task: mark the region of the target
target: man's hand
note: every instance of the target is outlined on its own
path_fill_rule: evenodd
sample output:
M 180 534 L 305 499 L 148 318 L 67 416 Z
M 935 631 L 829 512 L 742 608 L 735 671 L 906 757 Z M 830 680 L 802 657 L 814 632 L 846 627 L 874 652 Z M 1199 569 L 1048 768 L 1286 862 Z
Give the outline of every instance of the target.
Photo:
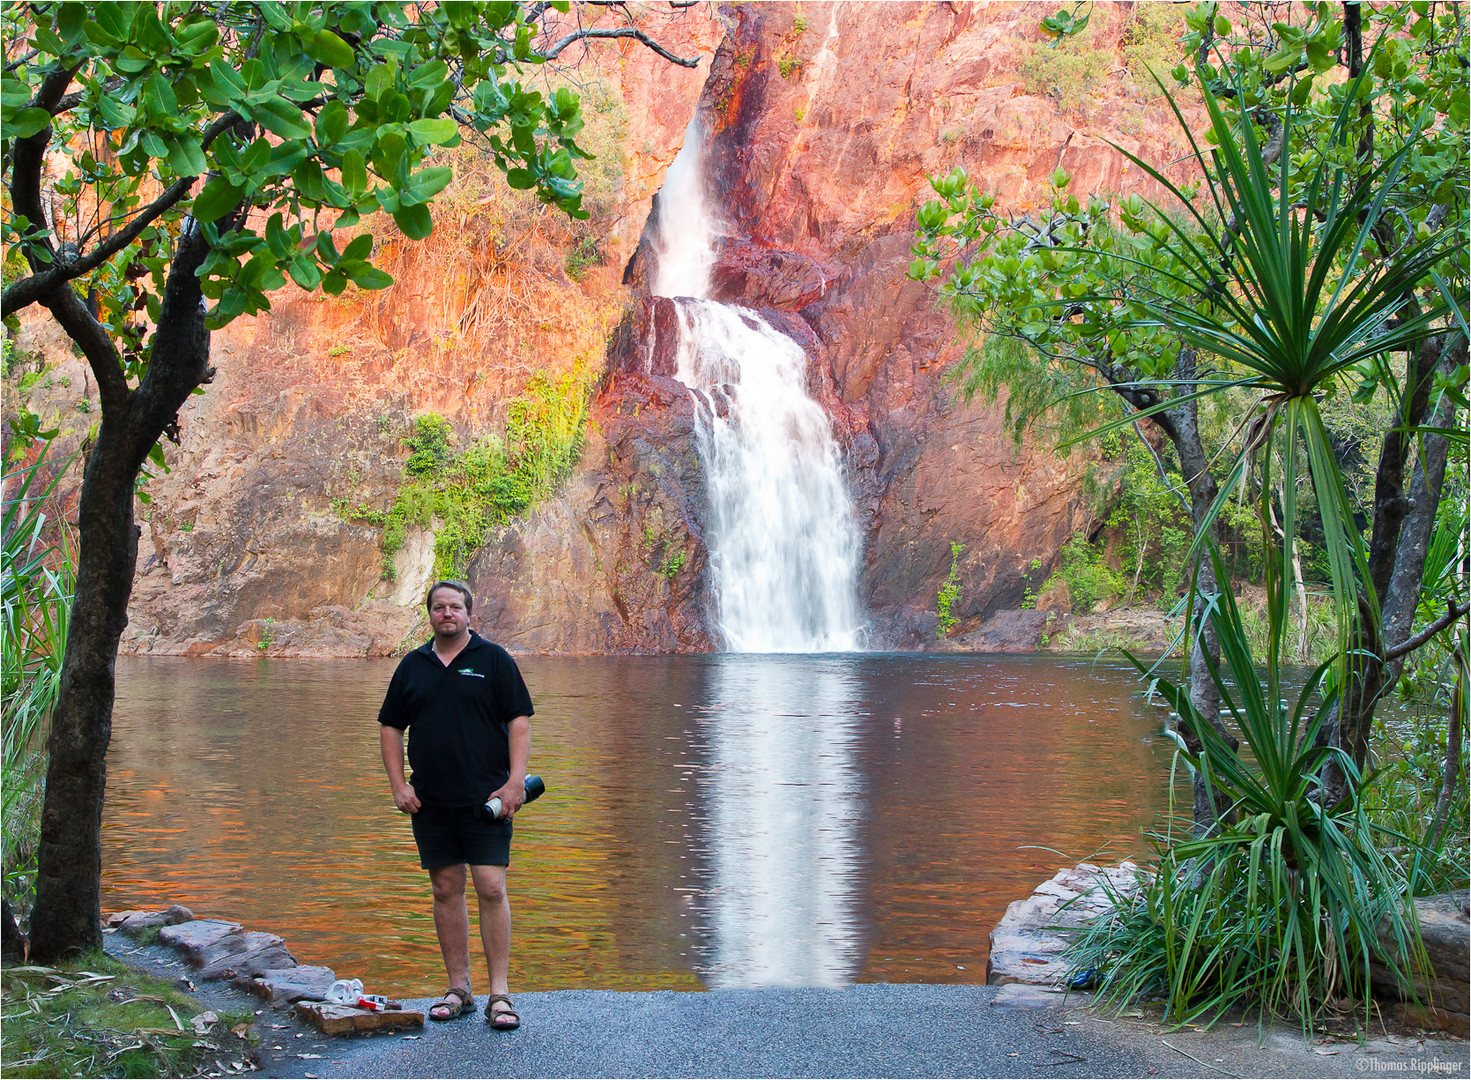
M 400 812 L 411 814 L 416 813 L 421 804 L 412 786 L 405 778 L 404 760 L 405 752 L 403 731 L 383 724 L 380 731 L 380 741 L 382 758 L 395 805 Z
M 525 778 L 512 776 L 505 785 L 493 792 L 487 797 L 486 802 L 496 798 L 500 798 L 502 807 L 501 818 L 509 821 L 525 802 Z
M 398 810 L 404 813 L 413 814 L 420 808 L 421 804 L 412 786 L 408 783 L 394 784 L 392 789 L 394 802 Z

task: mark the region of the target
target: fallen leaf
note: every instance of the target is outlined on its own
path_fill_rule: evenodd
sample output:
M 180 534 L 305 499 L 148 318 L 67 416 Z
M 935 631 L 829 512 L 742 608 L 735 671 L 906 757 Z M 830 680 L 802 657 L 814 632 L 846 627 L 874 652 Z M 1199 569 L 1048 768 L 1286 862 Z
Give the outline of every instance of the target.
M 231 1031 L 236 1037 L 245 1038 L 249 1033 L 252 1027 L 251 1023 L 245 1022 L 241 1022 L 231 1027 Z
M 193 1026 L 197 1034 L 205 1034 L 219 1019 L 218 1015 L 212 1011 L 207 1011 L 192 1018 L 190 1022 Z
M 1340 1051 L 1336 1049 L 1329 1049 L 1316 1047 L 1312 1049 L 1314 1053 L 1323 1056 L 1333 1056 L 1339 1054 Z
M 314 1053 L 298 1053 L 296 1056 L 301 1059 L 320 1059 L 322 1055 Z

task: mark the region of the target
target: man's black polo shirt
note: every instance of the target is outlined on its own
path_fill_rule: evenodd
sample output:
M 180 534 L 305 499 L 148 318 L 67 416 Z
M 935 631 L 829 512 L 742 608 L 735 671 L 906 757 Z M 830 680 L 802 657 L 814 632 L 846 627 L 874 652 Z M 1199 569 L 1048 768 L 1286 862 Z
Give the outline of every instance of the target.
M 534 714 L 531 699 L 516 663 L 504 649 L 470 631 L 470 641 L 446 668 L 435 655 L 432 640 L 403 658 L 391 679 L 379 716 L 380 724 L 409 732 L 408 752 L 412 786 L 422 804 L 443 807 L 472 806 L 482 803 L 509 778 L 510 767 L 507 725 L 515 718 Z

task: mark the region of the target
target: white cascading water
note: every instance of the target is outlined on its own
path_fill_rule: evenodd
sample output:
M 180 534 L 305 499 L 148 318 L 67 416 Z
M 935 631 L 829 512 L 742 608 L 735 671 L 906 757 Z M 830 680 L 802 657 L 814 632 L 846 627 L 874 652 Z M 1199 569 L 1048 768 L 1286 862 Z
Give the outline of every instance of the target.
M 856 591 L 858 534 L 829 417 L 807 391 L 807 358 L 801 349 L 752 310 L 707 299 L 721 228 L 705 196 L 701 159 L 704 133 L 695 119 L 660 191 L 655 296 L 678 298 L 681 336 L 676 376 L 699 400 L 697 431 L 709 498 L 707 535 L 717 622 L 730 652 L 820 652 L 856 649 L 859 625 Z

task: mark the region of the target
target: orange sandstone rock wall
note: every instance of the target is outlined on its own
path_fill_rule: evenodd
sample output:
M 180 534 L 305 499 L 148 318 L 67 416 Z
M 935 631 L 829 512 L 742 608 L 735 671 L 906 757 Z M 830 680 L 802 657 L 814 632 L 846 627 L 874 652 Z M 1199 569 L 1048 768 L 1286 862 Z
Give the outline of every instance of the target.
M 862 590 L 875 646 L 910 648 L 932 645 L 936 594 L 959 542 L 962 629 L 1020 601 L 1034 559 L 1047 568 L 1064 540 L 1089 520 L 1078 491 L 1083 462 L 1009 442 L 998 406 L 958 404 L 945 374 L 958 356 L 952 326 L 927 289 L 904 279 L 916 205 L 928 197 L 926 177 L 962 163 L 1009 207 L 1024 211 L 1046 199 L 1052 170 L 1068 168 L 1076 190 L 1150 191 L 1109 140 L 1162 163 L 1180 157 L 1172 122 L 1125 80 L 1099 85 L 1090 120 L 1060 112 L 1050 95 L 1027 95 L 1015 68 L 1033 47 L 1049 4 L 803 2 L 702 6 L 663 16 L 654 31 L 676 53 L 703 57 L 696 71 L 673 67 L 637 45 L 595 47 L 571 72 L 622 102 L 621 180 L 593 221 L 602 261 L 576 283 L 565 272 L 565 257 L 585 232 L 510 192 L 469 159 L 435 211 L 436 235 L 421 245 L 381 240 L 396 286 L 381 295 L 328 299 L 283 289 L 269 315 L 238 321 L 214 337 L 216 381 L 181 412 L 181 444 L 167 449 L 171 472 L 150 482 L 126 651 L 225 655 L 366 655 L 392 653 L 423 628 L 418 605 L 432 565 L 432 535 L 411 533 L 385 580 L 377 528 L 344 520 L 342 502 L 387 509 L 402 476 L 403 438 L 413 417 L 432 410 L 451 420 L 460 446 L 504 424 L 505 405 L 537 371 L 585 373 L 599 380 L 580 468 L 557 495 L 499 533 L 470 562 L 479 629 L 516 649 L 543 651 L 676 651 L 714 648 L 690 397 L 634 357 L 660 312 L 642 286 L 650 255 L 640 241 L 653 197 L 697 107 L 709 127 L 710 184 L 732 229 L 718 269 L 719 297 L 774 311 L 809 354 L 812 386 L 836 418 L 865 538 Z M 44 320 L 28 317 L 19 345 L 53 364 L 24 400 L 65 423 L 74 446 L 97 416 L 86 372 Z M 1114 39 L 1130 7 L 1100 5 Z

